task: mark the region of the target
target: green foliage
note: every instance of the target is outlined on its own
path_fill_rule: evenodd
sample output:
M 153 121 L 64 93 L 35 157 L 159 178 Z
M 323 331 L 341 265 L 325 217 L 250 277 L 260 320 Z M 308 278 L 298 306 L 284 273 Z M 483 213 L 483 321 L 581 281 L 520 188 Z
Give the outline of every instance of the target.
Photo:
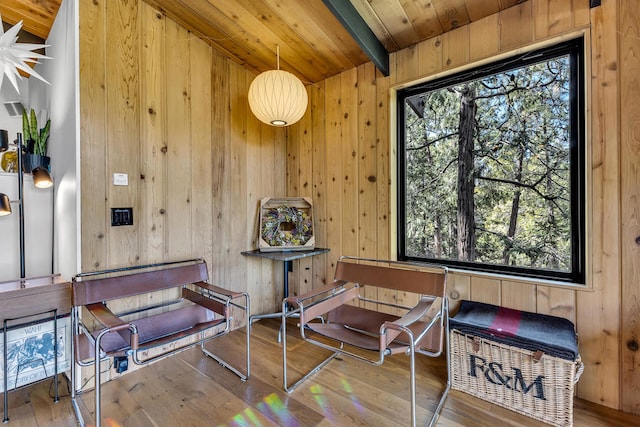
M 30 109 L 28 113 L 25 108 L 22 115 L 22 122 L 24 140 L 25 142 L 30 140 L 34 141 L 33 150 L 33 154 L 45 156 L 47 152 L 47 145 L 50 132 L 51 120 L 48 119 L 44 127 L 39 129 L 38 124 L 37 117 L 34 109 Z
M 566 56 L 496 74 L 460 84 L 419 94 L 424 109 L 420 117 L 409 104 L 405 102 L 405 248 L 407 256 L 456 260 L 550 270 L 571 271 L 571 211 L 569 71 L 571 66 Z M 463 154 L 473 157 L 473 170 L 469 178 L 474 180 L 473 205 L 476 241 L 474 259 L 460 259 L 458 252 L 459 194 L 458 162 Z M 474 93 L 473 152 L 461 154 L 460 117 L 464 108 L 461 93 Z

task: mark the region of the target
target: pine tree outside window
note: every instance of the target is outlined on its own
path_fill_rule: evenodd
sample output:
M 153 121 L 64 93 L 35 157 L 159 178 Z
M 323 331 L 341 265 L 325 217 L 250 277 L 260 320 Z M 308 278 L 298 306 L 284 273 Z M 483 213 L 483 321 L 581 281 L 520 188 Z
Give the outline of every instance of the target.
M 585 284 L 585 211 L 584 86 L 583 39 L 577 39 L 398 91 L 398 258 L 402 260 L 437 262 L 459 268 Z

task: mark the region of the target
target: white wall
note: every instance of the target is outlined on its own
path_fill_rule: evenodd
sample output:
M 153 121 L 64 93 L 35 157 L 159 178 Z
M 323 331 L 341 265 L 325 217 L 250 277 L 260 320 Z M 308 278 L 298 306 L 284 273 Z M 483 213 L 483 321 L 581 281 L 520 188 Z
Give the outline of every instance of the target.
M 38 189 L 33 184 L 33 180 L 31 174 L 24 174 L 24 191 L 23 195 L 25 226 L 25 277 L 30 277 L 46 275 L 52 273 L 52 211 L 53 189 Z M 0 217 L 0 244 L 2 248 L 2 256 L 0 256 L 0 281 L 8 281 L 20 278 L 19 208 L 17 203 L 12 203 L 12 215 Z M 18 174 L 0 172 L 0 191 L 8 195 L 11 200 L 18 200 Z
M 4 78 L 0 90 L 0 129 L 8 130 L 10 141 L 14 141 L 18 132 L 22 132 L 22 120 L 21 116 L 10 116 L 4 104 L 10 102 L 21 102 L 23 105 L 28 97 L 28 80 L 25 78 L 19 81 L 20 94 L 17 92 L 11 83 L 7 78 Z
M 79 124 L 79 5 L 78 0 L 63 0 L 47 40 L 47 55 L 54 59 L 42 62 L 38 69 L 52 85 L 46 91 L 38 91 L 47 95 L 44 105 L 48 106 L 49 115 L 52 120 L 49 153 L 52 159 L 52 175 L 55 183 L 54 240 L 54 270 L 69 280 L 80 271 L 80 246 L 79 231 L 80 227 L 79 204 L 80 197 L 77 179 L 79 175 L 79 137 L 80 133 Z M 30 99 L 35 102 L 33 89 L 35 85 L 43 85 L 37 79 L 33 79 Z
M 27 276 L 55 272 L 68 279 L 80 271 L 79 210 L 79 187 L 76 180 L 79 175 L 79 42 L 79 0 L 63 0 L 47 40 L 46 55 L 53 59 L 41 61 L 34 69 L 51 84 L 46 84 L 35 78 L 21 79 L 19 95 L 8 80 L 4 79 L 0 92 L 0 102 L 19 101 L 28 108 L 34 108 L 39 115 L 48 115 L 52 122 L 47 154 L 51 157 L 51 169 L 55 190 L 36 194 L 43 197 L 47 194 L 49 198 L 38 204 L 30 201 L 33 186 L 30 175 L 25 175 L 25 233 L 29 240 L 32 230 L 41 234 L 36 239 L 43 248 L 49 248 L 44 258 L 31 252 L 37 247 L 30 243 L 26 244 Z M 15 215 L 0 218 L 0 242 L 5 252 L 15 251 L 15 260 L 10 259 L 11 266 L 0 265 L 7 272 L 0 275 L 0 280 L 19 278 L 19 245 L 13 235 L 18 236 L 18 209 L 15 205 Z M 7 129 L 11 140 L 15 139 L 17 133 L 22 131 L 22 120 L 20 116 L 10 117 L 4 105 L 0 105 L 0 129 Z M 17 198 L 17 174 L 3 174 L 0 191 L 9 194 L 12 199 Z M 51 217 L 52 210 L 54 226 L 48 221 L 48 237 L 40 232 L 43 222 L 41 217 Z
M 52 211 L 53 189 L 35 189 L 31 175 L 27 174 L 24 178 L 24 193 L 23 197 L 25 226 L 25 269 L 26 277 L 45 275 L 52 272 Z M 0 259 L 0 281 L 13 280 L 20 277 L 19 211 L 19 205 L 14 202 L 12 206 L 12 215 L 0 217 L 0 243 L 3 255 Z M 5 77 L 0 88 L 0 128 L 8 131 L 10 141 L 13 142 L 22 131 L 22 115 L 11 116 L 5 107 L 5 103 L 18 102 L 26 106 L 29 95 L 31 79 L 24 77 L 18 80 L 19 93 L 9 80 Z M 18 201 L 18 174 L 0 172 L 0 192 L 7 194 L 11 201 Z M 8 150 L 16 150 L 15 146 L 10 145 Z

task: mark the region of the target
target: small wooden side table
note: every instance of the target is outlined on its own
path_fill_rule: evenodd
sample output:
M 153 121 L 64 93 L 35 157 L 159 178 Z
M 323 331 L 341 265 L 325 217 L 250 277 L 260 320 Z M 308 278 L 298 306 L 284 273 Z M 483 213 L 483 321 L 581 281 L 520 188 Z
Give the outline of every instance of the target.
M 55 389 L 54 401 L 58 401 L 58 359 L 57 326 L 58 317 L 70 313 L 71 305 L 71 283 L 63 279 L 59 274 L 0 282 L 0 318 L 3 323 L 3 357 L 4 363 L 3 368 L 4 380 L 4 422 L 8 422 L 8 360 L 7 337 L 10 322 L 14 326 L 50 321 L 54 321 L 54 336 L 53 340 Z

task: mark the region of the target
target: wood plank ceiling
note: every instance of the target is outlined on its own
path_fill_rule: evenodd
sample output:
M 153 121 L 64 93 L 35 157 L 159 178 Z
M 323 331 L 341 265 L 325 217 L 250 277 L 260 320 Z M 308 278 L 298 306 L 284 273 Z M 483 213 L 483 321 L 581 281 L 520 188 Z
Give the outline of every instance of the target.
M 2 0 L 0 3 L 0 13 L 3 22 L 12 26 L 23 20 L 22 30 L 41 39 L 46 39 L 56 16 L 62 0 Z M 26 43 L 22 36 L 19 36 L 18 42 L 22 43 Z
M 369 61 L 368 56 L 322 0 L 144 0 L 239 63 L 257 73 L 276 68 L 276 49 L 280 47 L 280 67 L 297 75 L 305 83 L 316 82 Z M 389 53 L 394 52 L 520 3 L 523 0 L 350 0 L 354 8 Z M 23 19 L 24 30 L 45 40 L 62 0 L 1 0 L 0 11 L 3 21 L 12 25 Z

